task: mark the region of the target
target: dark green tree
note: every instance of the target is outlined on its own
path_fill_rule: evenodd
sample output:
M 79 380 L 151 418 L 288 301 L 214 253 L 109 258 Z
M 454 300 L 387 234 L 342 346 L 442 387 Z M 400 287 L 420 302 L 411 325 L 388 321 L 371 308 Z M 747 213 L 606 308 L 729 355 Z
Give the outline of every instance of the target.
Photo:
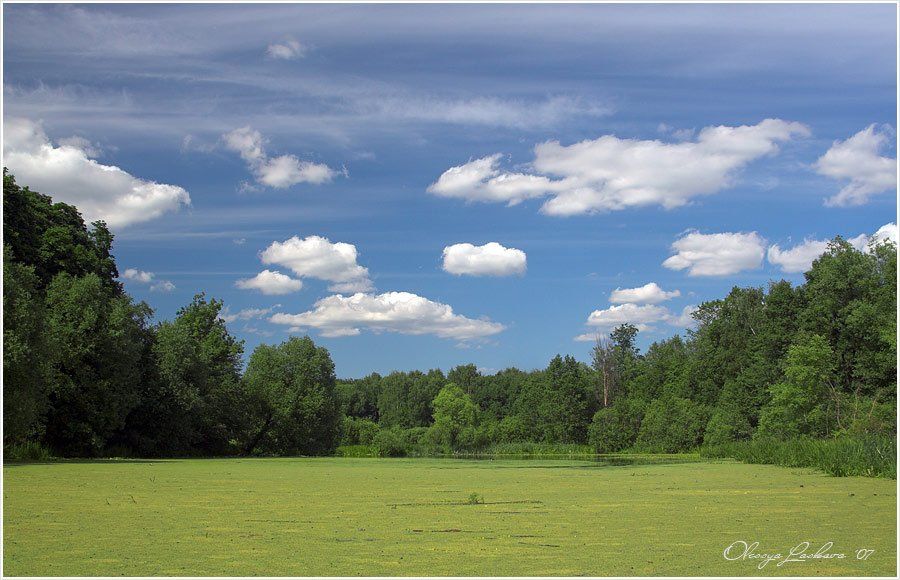
M 256 450 L 283 455 L 321 455 L 331 453 L 337 444 L 340 433 L 339 403 L 335 390 L 334 365 L 328 352 L 324 347 L 317 347 L 309 337 L 292 337 L 278 346 L 261 345 L 256 348 L 250 358 L 244 380 L 244 384 L 253 413 L 251 426 L 245 452 L 252 453 Z

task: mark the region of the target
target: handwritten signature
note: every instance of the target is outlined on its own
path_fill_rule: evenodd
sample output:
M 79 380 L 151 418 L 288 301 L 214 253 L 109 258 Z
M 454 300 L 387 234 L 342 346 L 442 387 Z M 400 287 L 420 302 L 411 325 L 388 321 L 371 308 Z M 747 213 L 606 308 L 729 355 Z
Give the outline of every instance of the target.
M 731 561 L 741 560 L 758 562 L 757 568 L 763 570 L 770 562 L 776 562 L 775 566 L 780 567 L 790 562 L 807 562 L 811 560 L 840 559 L 848 558 L 847 554 L 840 552 L 832 552 L 833 542 L 827 542 L 813 552 L 810 551 L 811 547 L 811 542 L 802 542 L 792 548 L 785 554 L 778 552 L 759 551 L 759 542 L 749 542 L 738 540 L 726 547 L 722 555 L 725 559 Z M 875 552 L 871 549 L 861 548 L 853 554 L 857 560 L 866 560 Z

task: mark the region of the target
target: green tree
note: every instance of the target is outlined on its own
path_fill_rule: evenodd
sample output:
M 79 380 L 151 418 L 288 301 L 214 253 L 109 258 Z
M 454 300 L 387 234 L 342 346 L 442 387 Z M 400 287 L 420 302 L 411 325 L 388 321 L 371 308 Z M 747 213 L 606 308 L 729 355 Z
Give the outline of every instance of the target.
M 96 274 L 106 288 L 117 294 L 122 294 L 122 285 L 115 279 L 119 276 L 111 252 L 113 237 L 104 222 L 93 222 L 91 231 L 87 227 L 76 207 L 62 203 L 53 203 L 49 196 L 43 195 L 17 185 L 13 176 L 4 169 L 4 243 L 10 246 L 11 259 L 34 267 L 40 288 L 45 288 L 58 273 L 67 273 L 74 277 L 82 277 L 88 274 Z
M 257 449 L 267 452 L 285 455 L 319 455 L 331 453 L 336 446 L 340 432 L 339 404 L 335 390 L 334 365 L 328 352 L 324 347 L 317 347 L 309 337 L 293 337 L 277 346 L 259 345 L 251 355 L 243 382 L 253 409 L 253 420 L 245 452 L 250 453 Z
M 641 424 L 641 416 L 640 407 L 631 400 L 626 398 L 620 398 L 612 406 L 599 409 L 594 416 L 589 428 L 588 441 L 597 453 L 612 453 L 621 451 L 630 447 L 635 443 Z
M 157 360 L 162 391 L 160 395 L 161 405 L 167 412 L 165 423 L 178 426 L 178 430 L 172 434 L 171 448 L 183 452 L 196 452 L 215 455 L 230 454 L 238 451 L 237 443 L 243 429 L 245 404 L 240 386 L 240 372 L 243 343 L 230 335 L 224 322 L 218 317 L 223 304 L 215 299 L 207 300 L 203 294 L 197 294 L 190 304 L 180 309 L 174 320 L 162 322 L 157 328 L 154 355 Z
M 840 395 L 833 380 L 834 372 L 833 353 L 826 339 L 819 335 L 807 335 L 800 338 L 789 348 L 785 363 L 785 381 L 771 386 L 771 400 L 762 410 L 757 436 L 787 439 L 802 436 L 823 436 L 841 424 Z
M 477 421 L 478 409 L 469 396 L 460 387 L 453 383 L 448 383 L 436 396 L 433 403 L 434 413 L 434 423 L 429 427 L 428 436 L 429 442 L 433 445 L 448 451 L 471 446 L 474 441 L 474 431 Z
M 145 346 L 147 321 L 152 312 L 146 304 L 133 304 L 127 295 L 117 295 L 94 273 L 76 279 L 65 272 L 56 276 L 46 291 L 46 331 L 52 354 L 51 382 L 46 432 L 47 441 L 58 454 L 72 456 L 86 456 L 100 454 L 110 437 L 124 426 L 126 417 L 139 401 L 140 362 Z
M 699 445 L 703 433 L 704 417 L 703 409 L 692 401 L 681 397 L 672 396 L 655 400 L 649 407 L 642 422 L 636 445 L 638 449 L 648 452 L 671 453 L 690 451 Z
M 47 405 L 48 383 L 50 376 L 49 358 L 51 354 L 45 333 L 44 297 L 38 288 L 39 282 L 32 266 L 26 266 L 12 261 L 9 246 L 5 246 L 3 269 L 3 396 L 4 444 L 19 443 L 42 434 L 41 420 Z

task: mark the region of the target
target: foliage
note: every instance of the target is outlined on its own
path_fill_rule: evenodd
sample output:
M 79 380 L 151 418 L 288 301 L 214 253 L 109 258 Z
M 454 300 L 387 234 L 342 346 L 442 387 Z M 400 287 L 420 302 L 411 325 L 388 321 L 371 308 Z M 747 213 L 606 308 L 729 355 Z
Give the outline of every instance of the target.
M 54 451 L 64 456 L 91 456 L 101 454 L 109 438 L 122 428 L 129 413 L 139 402 L 140 371 L 150 309 L 144 304 L 133 304 L 127 295 L 117 295 L 94 273 L 77 279 L 66 273 L 59 273 L 46 290 L 46 313 L 45 330 L 51 353 L 51 386 L 48 399 L 45 440 Z
M 672 396 L 654 401 L 649 407 L 643 419 L 636 443 L 636 449 L 643 452 L 670 453 L 694 449 L 701 442 L 704 421 L 702 408 L 692 401 L 679 397 Z
M 454 383 L 448 383 L 438 394 L 433 402 L 434 414 L 434 423 L 429 427 L 426 437 L 429 444 L 434 447 L 446 451 L 469 448 L 473 447 L 475 442 L 475 431 L 477 416 L 477 408 L 468 395 Z
M 599 409 L 594 416 L 589 429 L 589 442 L 592 448 L 598 453 L 612 453 L 622 451 L 630 447 L 635 443 L 642 420 L 638 406 L 633 401 L 626 399 L 621 399 L 611 406 Z
M 43 444 L 33 441 L 28 441 L 21 443 L 15 443 L 4 447 L 3 452 L 3 460 L 6 462 L 44 462 L 52 460 L 53 456 L 50 450 Z
M 13 262 L 9 246 L 5 246 L 3 269 L 3 410 L 4 444 L 20 444 L 43 434 L 42 418 L 46 409 L 50 371 L 49 360 L 51 353 L 44 328 L 45 322 L 44 302 L 39 287 L 39 282 L 33 267 Z
M 250 453 L 256 450 L 283 455 L 319 455 L 331 453 L 336 447 L 340 429 L 338 403 L 335 391 L 334 365 L 327 350 L 316 346 L 309 337 L 292 337 L 278 346 L 260 345 L 252 353 L 243 381 L 252 411 L 249 440 L 243 451 Z
M 828 439 L 797 438 L 786 441 L 764 438 L 757 438 L 751 441 L 735 442 L 712 446 L 705 446 L 700 449 L 701 458 L 731 458 L 748 463 L 774 464 L 789 467 L 808 467 L 818 469 L 832 476 L 856 476 L 896 478 L 896 460 L 897 452 L 895 435 L 885 436 L 868 435 L 856 437 L 847 436 Z

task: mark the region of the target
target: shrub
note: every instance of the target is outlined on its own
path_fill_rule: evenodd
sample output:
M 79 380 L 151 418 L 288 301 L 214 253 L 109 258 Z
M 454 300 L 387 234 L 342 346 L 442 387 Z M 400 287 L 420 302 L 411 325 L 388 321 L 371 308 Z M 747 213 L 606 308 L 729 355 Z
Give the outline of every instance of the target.
M 346 446 L 349 445 L 372 445 L 379 430 L 379 425 L 372 420 L 346 416 L 342 418 L 341 429 L 341 444 Z
M 635 447 L 641 451 L 657 453 L 674 453 L 688 451 L 694 449 L 698 446 L 702 434 L 703 418 L 702 409 L 690 400 L 677 397 L 668 397 L 655 400 L 648 409 L 643 419 Z
M 641 422 L 641 418 L 634 405 L 625 400 L 621 400 L 612 406 L 600 409 L 594 416 L 588 431 L 589 444 L 598 453 L 611 453 L 621 451 L 633 445 L 637 436 Z
M 857 437 L 846 436 L 822 440 L 804 438 L 785 441 L 769 438 L 757 438 L 750 441 L 734 442 L 713 446 L 705 446 L 699 450 L 702 458 L 730 458 L 747 463 L 770 464 L 792 467 L 808 467 L 820 470 L 834 476 L 860 476 L 896 478 L 896 436 L 869 435 Z
M 49 449 L 45 446 L 36 442 L 25 442 L 6 446 L 4 449 L 4 461 L 11 462 L 39 462 L 52 460 L 53 457 Z

